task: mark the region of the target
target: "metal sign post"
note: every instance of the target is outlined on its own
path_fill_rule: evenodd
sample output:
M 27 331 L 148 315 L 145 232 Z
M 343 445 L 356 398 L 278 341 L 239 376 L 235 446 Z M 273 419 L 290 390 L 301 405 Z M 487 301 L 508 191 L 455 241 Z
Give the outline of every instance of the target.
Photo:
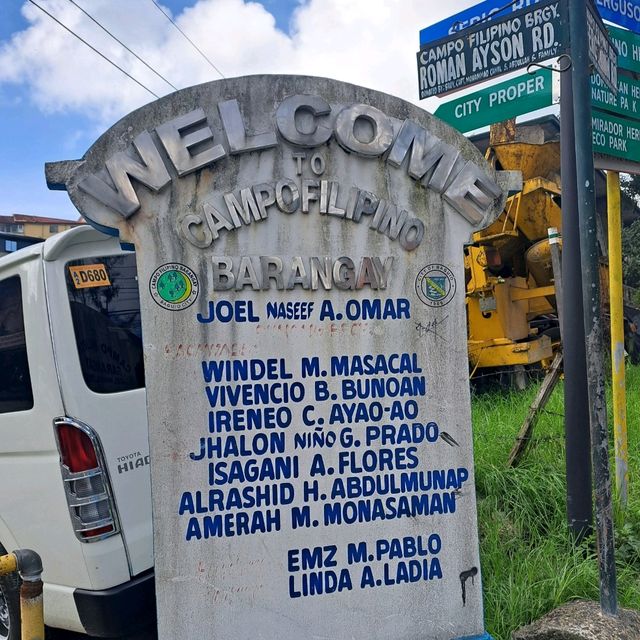
M 569 529 L 578 542 L 591 533 L 593 521 L 589 420 L 588 408 L 583 400 L 588 396 L 581 278 L 580 237 L 577 204 L 577 186 L 572 79 L 568 68 L 561 75 L 561 132 L 562 226 L 563 244 L 562 261 L 563 283 L 563 365 L 565 377 L 564 390 L 564 420 L 566 451 L 567 513 Z
M 575 127 L 575 145 L 578 191 L 578 208 L 580 228 L 584 318 L 587 358 L 587 376 L 589 395 L 589 411 L 591 438 L 591 451 L 595 485 L 595 506 L 598 553 L 600 573 L 600 600 L 603 613 L 614 616 L 617 611 L 616 577 L 610 476 L 609 471 L 606 402 L 602 345 L 602 331 L 594 181 L 589 70 L 589 48 L 587 38 L 587 11 L 584 0 L 568 0 L 573 66 L 572 65 Z
M 604 385 L 599 269 L 596 222 L 593 150 L 617 152 L 618 158 L 639 157 L 634 143 L 640 140 L 640 133 L 634 126 L 607 114 L 595 114 L 592 128 L 590 69 L 592 63 L 614 98 L 619 89 L 615 46 L 619 51 L 624 69 L 640 70 L 640 48 L 633 35 L 614 28 L 611 41 L 591 1 L 580 0 L 527 2 L 527 8 L 516 2 L 500 7 L 490 0 L 421 32 L 421 49 L 417 55 L 420 99 L 445 94 L 561 54 L 571 48 L 573 62 L 572 83 L 562 83 L 573 90 L 573 108 L 564 100 L 563 117 L 571 112 L 574 127 L 563 139 L 563 168 L 569 175 L 563 175 L 563 209 L 569 209 L 569 188 L 576 195 L 578 214 L 573 259 L 579 256 L 581 277 L 574 271 L 573 276 L 582 282 L 582 297 L 585 357 L 588 416 L 595 490 L 596 523 L 600 574 L 600 600 L 603 613 L 614 616 L 617 611 L 616 576 L 608 453 L 606 400 Z M 568 516 L 580 536 L 589 529 L 591 503 L 588 463 L 577 466 L 576 479 L 582 482 L 575 494 L 571 493 L 571 468 L 567 460 Z M 455 118 L 461 118 L 473 114 L 464 110 L 480 107 L 472 95 L 451 104 Z M 573 436 L 588 449 L 589 438 L 574 429 Z M 628 89 L 636 99 L 630 84 L 619 100 L 622 107 L 629 102 Z M 575 176 L 567 144 L 571 139 L 575 159 Z M 569 459 L 570 434 L 567 428 L 567 455 Z M 569 279 L 567 289 L 576 291 Z M 577 504 L 572 504 L 572 497 L 578 498 Z

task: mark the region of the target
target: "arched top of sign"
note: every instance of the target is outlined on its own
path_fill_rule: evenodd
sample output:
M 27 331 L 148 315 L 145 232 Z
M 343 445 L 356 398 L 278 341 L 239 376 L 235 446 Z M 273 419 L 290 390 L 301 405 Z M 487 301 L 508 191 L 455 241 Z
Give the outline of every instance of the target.
M 419 246 L 424 231 L 419 212 L 413 219 L 409 202 L 394 203 L 394 214 L 388 214 L 391 186 L 405 180 L 412 183 L 410 199 L 441 198 L 440 211 L 462 217 L 468 234 L 492 221 L 504 205 L 507 176 L 491 168 L 472 144 L 448 125 L 412 104 L 386 94 L 329 79 L 300 76 L 250 76 L 211 82 L 175 92 L 130 113 L 103 134 L 80 160 L 47 164 L 47 181 L 51 189 L 66 189 L 77 208 L 94 226 L 119 235 L 124 242 L 135 242 L 137 224 L 164 215 L 184 241 L 199 248 L 209 248 L 221 237 L 256 222 L 266 222 L 271 205 L 284 213 L 309 212 L 309 202 L 319 202 L 320 213 L 353 221 L 368 220 L 370 229 L 379 231 L 385 217 L 386 234 L 409 252 Z M 374 174 L 372 191 L 354 188 L 340 196 L 332 188 L 328 166 L 344 180 L 354 171 Z M 223 210 L 208 196 L 213 193 L 225 193 Z M 300 177 L 298 182 L 287 177 L 286 160 Z

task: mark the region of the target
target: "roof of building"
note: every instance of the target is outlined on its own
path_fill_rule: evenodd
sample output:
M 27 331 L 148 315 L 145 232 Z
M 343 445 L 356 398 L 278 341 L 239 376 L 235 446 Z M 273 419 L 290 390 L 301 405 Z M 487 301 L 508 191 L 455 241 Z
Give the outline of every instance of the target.
M 18 224 L 22 223 L 49 224 L 76 225 L 85 224 L 84 220 L 80 218 L 77 220 L 62 219 L 50 217 L 44 217 L 31 215 L 17 214 L 12 214 L 10 215 L 0 215 L 0 223 L 9 223 Z

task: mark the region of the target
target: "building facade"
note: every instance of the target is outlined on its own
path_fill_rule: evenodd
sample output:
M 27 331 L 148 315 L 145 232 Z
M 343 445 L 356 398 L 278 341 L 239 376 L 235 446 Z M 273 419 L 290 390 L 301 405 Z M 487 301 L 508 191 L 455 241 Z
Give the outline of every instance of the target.
M 4 255 L 35 243 L 43 241 L 56 233 L 67 230 L 85 223 L 80 220 L 75 221 L 63 219 L 16 214 L 11 215 L 0 215 L 0 255 Z

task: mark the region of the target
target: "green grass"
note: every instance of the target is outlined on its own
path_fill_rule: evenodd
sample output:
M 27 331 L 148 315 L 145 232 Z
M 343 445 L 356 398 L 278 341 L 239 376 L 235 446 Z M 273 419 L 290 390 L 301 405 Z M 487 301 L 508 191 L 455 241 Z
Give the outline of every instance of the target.
M 593 539 L 576 546 L 568 533 L 566 517 L 565 452 L 563 429 L 563 395 L 561 383 L 555 390 L 548 405 L 535 426 L 533 440 L 520 465 L 514 469 L 506 469 L 506 462 L 516 435 L 539 386 L 533 383 L 523 392 L 475 394 L 472 401 L 477 492 L 487 630 L 498 640 L 510 640 L 512 631 L 566 602 L 576 599 L 599 599 L 598 567 Z M 640 609 L 640 457 L 637 452 L 640 442 L 640 367 L 627 367 L 627 419 L 629 435 L 630 481 L 628 512 L 616 516 L 616 539 L 619 606 Z M 613 483 L 614 469 L 612 460 L 611 471 Z M 613 460 L 613 444 L 609 446 Z M 610 412 L 611 402 L 609 393 L 608 406 Z

